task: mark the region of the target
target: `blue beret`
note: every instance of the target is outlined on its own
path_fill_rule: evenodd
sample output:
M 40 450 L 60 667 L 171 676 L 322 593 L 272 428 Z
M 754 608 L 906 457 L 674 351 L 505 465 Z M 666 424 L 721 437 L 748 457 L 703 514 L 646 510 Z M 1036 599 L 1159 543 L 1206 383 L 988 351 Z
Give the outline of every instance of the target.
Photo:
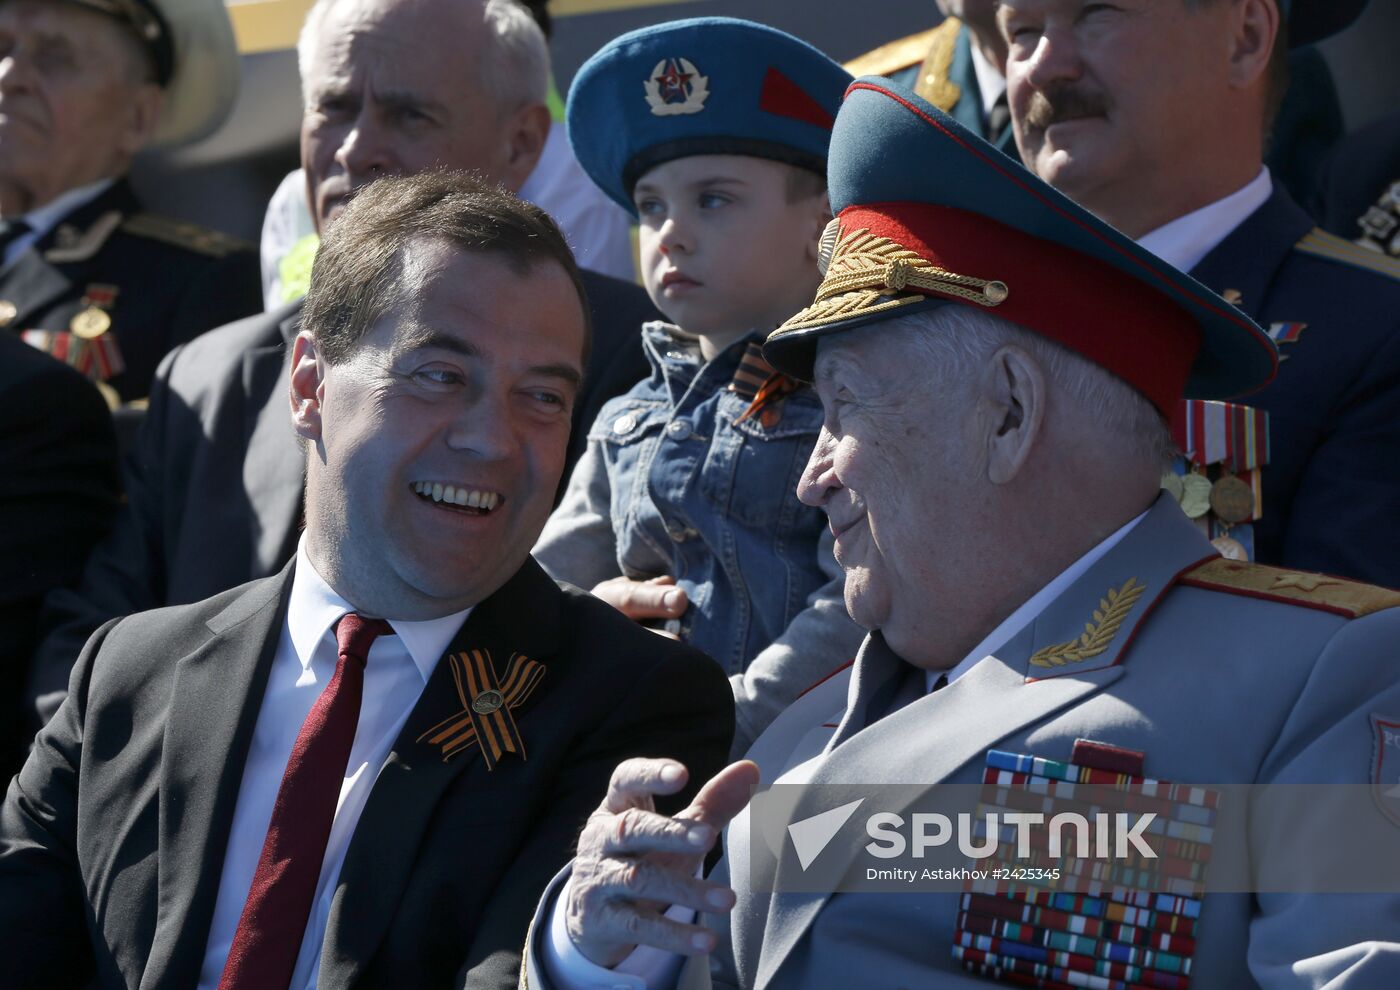
M 1277 369 L 1277 350 L 1265 331 L 1212 291 L 1149 252 L 1078 205 L 908 89 L 879 77 L 862 77 L 851 86 L 835 123 L 829 162 L 829 193 L 835 218 L 823 234 L 818 261 L 824 276 L 814 304 L 776 329 L 765 344 L 765 356 L 775 369 L 809 380 L 818 337 L 953 303 L 979 309 L 1046 337 L 1109 370 L 1142 392 L 1169 419 L 1180 397 L 1222 399 L 1266 385 Z
M 575 155 L 595 184 L 635 216 L 631 190 L 644 171 L 667 161 L 696 154 L 739 154 L 785 161 L 824 174 L 831 127 L 844 91 L 853 78 L 835 62 L 807 43 L 776 29 L 741 19 L 713 17 L 674 21 L 623 34 L 594 54 L 579 70 L 569 90 L 566 112 L 567 129 Z

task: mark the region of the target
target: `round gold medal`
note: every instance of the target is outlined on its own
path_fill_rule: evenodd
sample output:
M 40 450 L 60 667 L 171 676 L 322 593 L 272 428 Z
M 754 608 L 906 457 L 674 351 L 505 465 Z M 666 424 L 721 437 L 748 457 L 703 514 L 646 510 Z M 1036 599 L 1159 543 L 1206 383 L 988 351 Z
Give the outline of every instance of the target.
M 472 710 L 478 714 L 490 714 L 500 709 L 504 703 L 504 698 L 500 691 L 488 689 L 477 695 L 472 702 Z
M 1238 477 L 1227 475 L 1217 480 L 1211 488 L 1209 495 L 1210 506 L 1218 518 L 1229 524 L 1237 524 L 1249 520 L 1254 514 L 1254 494 L 1250 485 Z
M 1182 478 L 1183 494 L 1181 501 L 1181 506 L 1186 515 L 1190 518 L 1195 519 L 1205 515 L 1210 510 L 1211 504 L 1210 500 L 1211 484 L 1208 478 L 1200 474 L 1192 473 L 1186 475 Z
M 90 306 L 73 317 L 70 323 L 70 331 L 75 335 L 84 340 L 93 340 L 101 336 L 109 330 L 111 325 L 111 319 L 108 313 L 95 306 Z
M 1238 541 L 1227 535 L 1223 535 L 1211 540 L 1212 544 L 1225 559 L 1240 561 L 1247 561 L 1248 557 L 1245 547 Z
M 1184 491 L 1182 481 L 1182 477 L 1171 471 L 1168 471 L 1163 474 L 1161 481 L 1161 488 L 1166 491 L 1169 495 L 1179 503 L 1182 501 Z

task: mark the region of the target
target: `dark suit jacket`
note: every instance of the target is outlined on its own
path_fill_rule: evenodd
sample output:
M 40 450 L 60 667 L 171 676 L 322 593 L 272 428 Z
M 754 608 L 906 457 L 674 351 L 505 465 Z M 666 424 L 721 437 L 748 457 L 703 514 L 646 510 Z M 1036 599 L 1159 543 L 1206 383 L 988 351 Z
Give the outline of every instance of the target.
M 692 768 L 690 794 L 726 761 L 733 724 L 732 691 L 716 663 L 694 649 L 661 639 L 585 593 L 553 583 L 531 559 L 506 585 L 475 608 L 449 649 L 488 648 L 499 673 L 514 650 L 544 665 L 544 678 L 515 715 L 528 759 L 507 755 L 489 772 L 474 746 L 445 762 L 438 747 L 416 741 L 426 730 L 462 710 L 448 663 L 439 663 L 375 783 L 340 872 L 321 957 L 322 987 L 514 987 L 529 919 L 546 881 L 569 859 L 582 823 L 604 797 L 614 765 L 631 756 L 672 755 Z M 104 626 L 82 650 L 65 703 L 42 733 L 0 811 L 0 956 L 9 988 L 79 986 L 95 974 L 97 987 L 192 987 L 200 970 L 244 764 L 284 619 L 291 582 L 291 565 L 281 573 L 194 604 L 131 616 Z
M 35 658 L 31 698 L 50 698 L 38 706 L 40 722 L 57 707 L 72 664 L 87 637 L 108 618 L 157 607 L 197 601 L 280 569 L 294 549 L 301 513 L 303 455 L 292 432 L 284 362 L 296 333 L 301 303 L 219 328 L 175 350 L 161 364 L 137 447 L 127 465 L 128 502 L 109 537 L 95 549 L 78 588 L 50 597 L 42 624 L 47 633 Z M 657 315 L 640 287 L 584 270 L 583 276 L 592 312 L 594 344 L 576 407 L 565 477 L 586 444 L 587 428 L 603 403 L 646 377 L 647 367 L 640 343 L 640 323 Z
M 127 182 L 122 180 L 74 211 L 0 275 L 0 299 L 16 307 L 5 326 L 13 332 L 42 328 L 67 336 L 73 318 L 89 306 L 82 300 L 92 286 L 110 286 L 118 290 L 107 312 L 112 323 L 107 335 L 115 340 L 126 370 L 107 380 L 125 401 L 147 396 L 159 360 L 173 347 L 215 327 L 261 309 L 260 275 L 255 251 L 227 236 L 187 223 L 141 214 L 139 203 Z
M 108 530 L 120 504 L 116 441 L 106 404 L 93 386 L 75 371 L 12 337 L 0 335 L 0 673 L 0 773 L 7 779 L 23 762 L 24 688 L 38 630 L 37 617 L 42 596 L 50 589 L 76 583 L 91 547 Z
M 1263 478 L 1263 517 L 1255 525 L 1256 558 L 1261 562 L 1340 575 L 1400 588 L 1400 392 L 1400 264 L 1314 229 L 1313 221 L 1277 186 L 1272 197 L 1219 245 L 1190 273 L 1218 293 L 1234 289 L 1242 295 L 1241 309 L 1267 329 L 1278 323 L 1306 323 L 1298 340 L 1280 345 L 1281 364 L 1275 382 L 1241 400 L 1270 412 L 1271 456 Z

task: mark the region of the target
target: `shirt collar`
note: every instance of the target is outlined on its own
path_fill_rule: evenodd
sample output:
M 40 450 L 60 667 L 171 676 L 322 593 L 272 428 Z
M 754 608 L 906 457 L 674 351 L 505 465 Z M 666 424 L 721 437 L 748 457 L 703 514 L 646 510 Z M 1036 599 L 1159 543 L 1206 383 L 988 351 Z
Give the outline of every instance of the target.
M 315 569 L 305 549 L 306 540 L 304 533 L 298 544 L 297 557 L 288 607 L 287 622 L 293 646 L 304 670 L 310 668 L 315 650 L 325 637 L 334 638 L 332 630 L 337 621 L 355 608 L 334 590 Z M 436 619 L 412 621 L 391 619 L 387 620 L 411 657 L 425 683 L 471 611 L 471 607 Z
M 56 226 L 68 215 L 95 199 L 115 183 L 114 178 L 105 178 L 89 184 L 67 190 L 47 203 L 24 214 L 22 218 L 28 225 L 33 233 L 41 237 Z
M 1274 186 L 1268 167 L 1261 167 L 1260 171 L 1252 181 L 1234 193 L 1165 224 L 1138 239 L 1139 245 L 1183 272 L 1189 272 L 1213 249 L 1271 197 Z
M 1077 581 L 1147 516 L 1150 509 L 1141 513 L 1092 548 L 1052 580 L 999 624 L 950 671 L 927 671 L 927 689 L 931 691 L 937 680 L 946 672 L 948 684 L 961 676 L 977 663 L 1003 646 L 1050 605 L 1052 601 Z
M 1007 83 L 1005 77 L 983 54 L 975 39 L 969 38 L 971 46 L 971 59 L 981 98 L 983 114 L 988 116 L 1007 89 Z

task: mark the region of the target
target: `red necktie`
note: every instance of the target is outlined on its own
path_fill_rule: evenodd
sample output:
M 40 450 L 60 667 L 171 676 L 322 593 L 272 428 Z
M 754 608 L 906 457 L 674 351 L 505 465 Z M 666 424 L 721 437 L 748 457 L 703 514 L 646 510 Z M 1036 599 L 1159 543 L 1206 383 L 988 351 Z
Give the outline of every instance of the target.
M 272 990 L 289 986 L 302 943 L 357 726 L 363 688 L 363 674 L 370 646 L 379 635 L 393 633 L 388 623 L 349 613 L 339 621 L 336 631 L 339 653 L 334 675 L 313 706 L 298 735 L 278 791 L 262 851 L 219 984 L 219 990 Z

